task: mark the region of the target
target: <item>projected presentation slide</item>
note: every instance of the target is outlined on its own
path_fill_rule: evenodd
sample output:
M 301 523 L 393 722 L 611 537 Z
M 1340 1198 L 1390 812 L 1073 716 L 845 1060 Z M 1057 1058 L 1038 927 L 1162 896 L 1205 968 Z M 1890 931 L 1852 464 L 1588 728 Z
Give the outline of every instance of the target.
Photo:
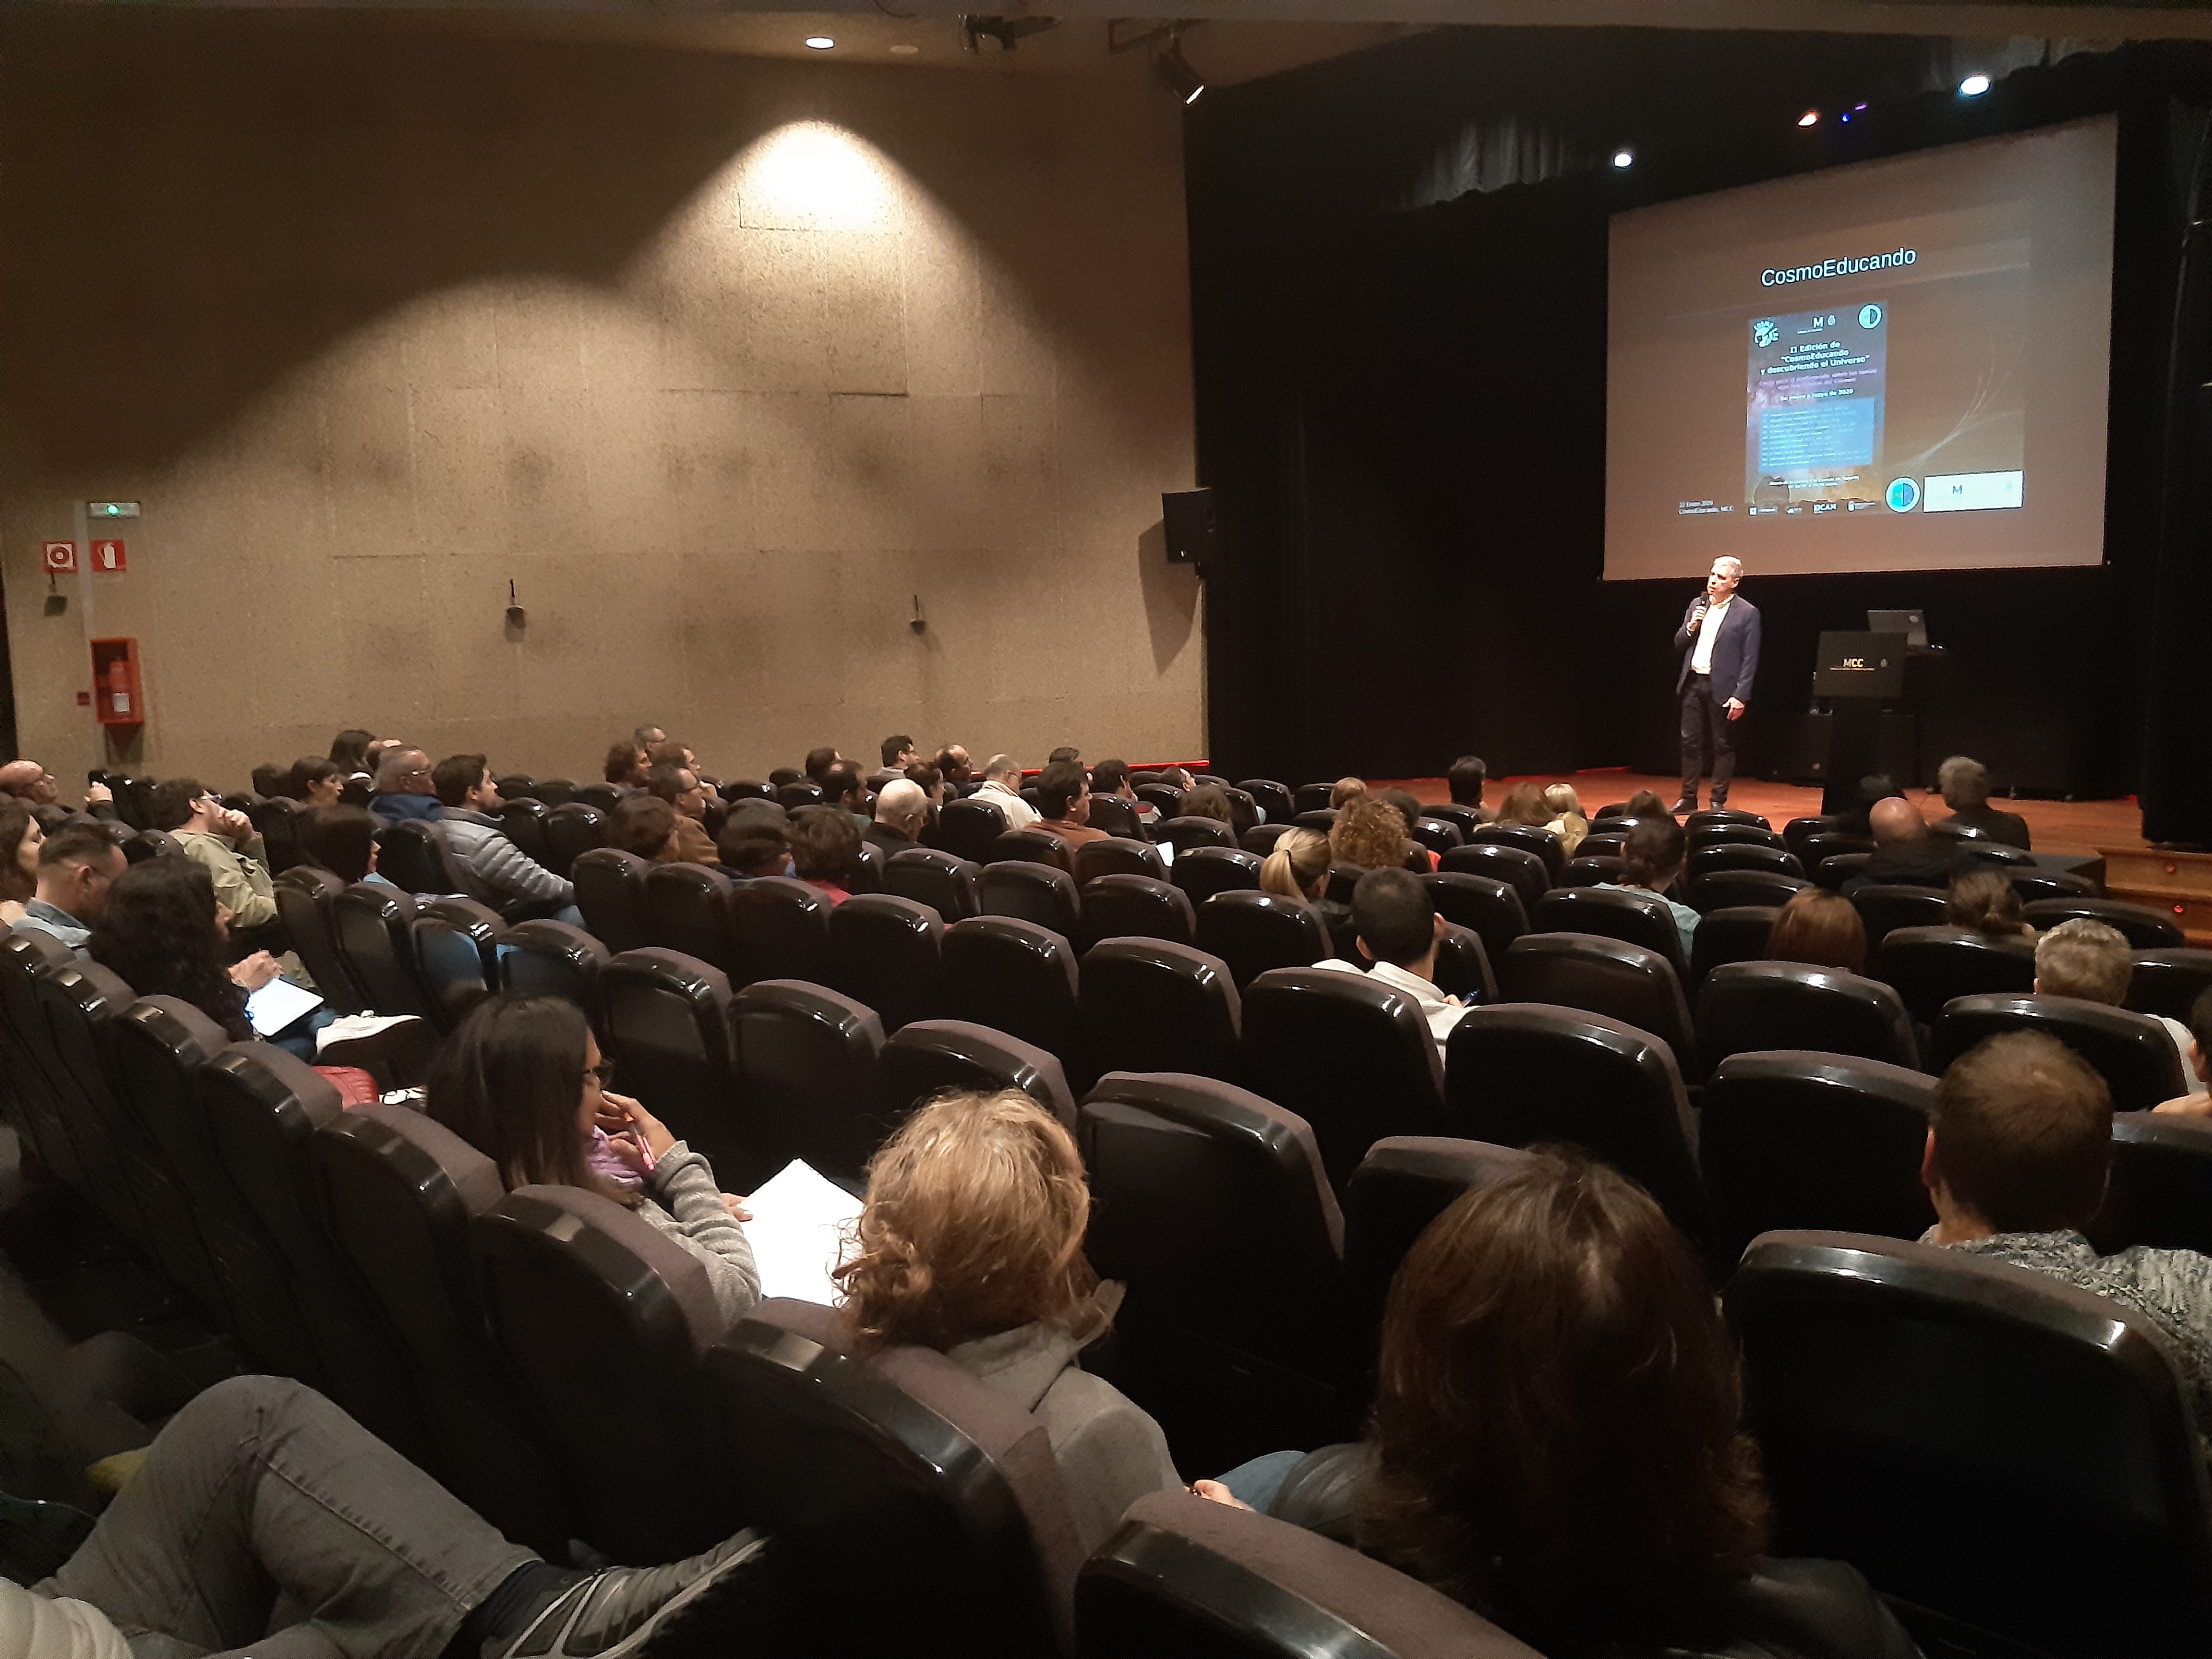
M 1611 580 L 1698 574 L 1724 553 L 1765 574 L 2094 563 L 2102 558 L 2116 124 L 2109 118 L 1838 168 L 1614 216 L 1611 240 L 1605 575 Z

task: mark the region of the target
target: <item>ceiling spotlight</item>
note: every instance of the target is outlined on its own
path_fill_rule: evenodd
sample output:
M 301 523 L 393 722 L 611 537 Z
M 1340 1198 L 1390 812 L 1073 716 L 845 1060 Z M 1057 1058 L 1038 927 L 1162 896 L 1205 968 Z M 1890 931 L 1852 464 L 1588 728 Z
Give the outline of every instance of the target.
M 1177 94 L 1186 105 L 1194 104 L 1206 88 L 1206 83 L 1182 55 L 1178 40 L 1170 36 L 1168 46 L 1155 61 L 1155 69 L 1164 84 Z
M 805 38 L 803 44 L 810 49 L 827 51 L 833 48 L 836 44 L 834 39 L 823 35 L 815 35 Z
M 1800 128 L 1809 128 L 1814 126 L 1820 118 L 1818 110 L 1808 110 L 1798 118 L 1796 124 Z
M 1613 155 L 1611 160 L 1613 167 L 1618 169 L 1626 169 L 1632 166 L 1635 158 L 1633 150 L 1626 146 L 1616 150 Z
M 1990 77 L 1986 74 L 1976 73 L 1967 76 L 1960 82 L 1958 89 L 1960 95 L 1967 97 L 1978 97 L 1985 94 L 1990 90 L 1991 84 Z

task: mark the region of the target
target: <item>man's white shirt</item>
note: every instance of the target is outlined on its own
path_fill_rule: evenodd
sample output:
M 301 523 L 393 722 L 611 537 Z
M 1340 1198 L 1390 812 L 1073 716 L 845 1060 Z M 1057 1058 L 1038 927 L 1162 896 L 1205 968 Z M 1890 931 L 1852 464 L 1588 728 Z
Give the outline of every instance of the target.
M 1040 821 L 1041 815 L 1015 792 L 1008 790 L 994 779 L 982 784 L 976 792 L 976 799 L 985 799 L 1000 807 L 1006 816 L 1009 830 L 1028 829 Z
M 1733 595 L 1729 599 L 1711 608 L 1701 623 L 1696 639 L 1691 665 L 1692 673 L 1706 675 L 1711 673 L 1714 647 L 1722 620 L 1733 602 Z
M 1468 1006 L 1449 999 L 1434 983 L 1396 965 L 1379 962 L 1365 971 L 1356 963 L 1340 958 L 1330 958 L 1316 964 L 1320 968 L 1364 974 L 1368 978 L 1412 996 L 1419 1004 L 1442 1058 L 1449 1033 L 1468 1011 Z

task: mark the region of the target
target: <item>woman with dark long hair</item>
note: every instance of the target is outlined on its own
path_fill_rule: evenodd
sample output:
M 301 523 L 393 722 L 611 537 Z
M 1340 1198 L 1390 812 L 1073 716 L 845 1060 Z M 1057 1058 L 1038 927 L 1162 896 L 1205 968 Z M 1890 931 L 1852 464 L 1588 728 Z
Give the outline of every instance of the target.
M 28 804 L 11 799 L 0 805 L 0 927 L 10 927 L 23 918 L 28 901 L 35 895 L 40 851 L 46 835 Z
M 597 1193 L 628 1206 L 702 1262 L 721 1316 L 732 1323 L 759 1300 L 759 1279 L 738 1200 L 720 1193 L 708 1160 L 678 1139 L 636 1100 L 604 1089 L 609 1071 L 581 1011 L 563 1000 L 501 994 L 478 1004 L 439 1050 L 426 1080 L 426 1113 L 493 1161 L 509 1190 L 526 1185 L 562 1185 Z
M 289 779 L 290 796 L 311 807 L 333 806 L 339 803 L 349 773 L 334 760 L 309 757 L 296 760 L 290 770 Z
M 140 995 L 172 995 L 189 1004 L 221 1026 L 234 1042 L 253 1037 L 246 1007 L 248 994 L 277 976 L 277 966 L 266 951 L 256 952 L 235 964 L 226 964 L 226 924 L 208 871 L 198 863 L 179 856 L 159 856 L 132 865 L 114 882 L 86 945 L 91 957 L 118 975 Z

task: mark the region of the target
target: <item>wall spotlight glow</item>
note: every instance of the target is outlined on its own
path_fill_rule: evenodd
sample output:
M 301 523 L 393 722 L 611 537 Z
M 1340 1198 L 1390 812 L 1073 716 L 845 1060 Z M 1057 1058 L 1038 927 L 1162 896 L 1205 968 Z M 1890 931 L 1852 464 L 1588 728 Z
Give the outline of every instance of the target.
M 1614 152 L 1611 159 L 1613 166 L 1617 169 L 1626 169 L 1632 166 L 1635 158 L 1632 149 L 1624 147 Z
M 1798 118 L 1796 125 L 1802 128 L 1809 128 L 1816 125 L 1820 118 L 1818 110 L 1808 110 Z
M 1978 97 L 1985 94 L 1990 90 L 1991 83 L 1990 77 L 1984 74 L 1976 73 L 1966 77 L 1960 82 L 1958 89 L 1961 96 Z
M 735 177 L 741 225 L 758 228 L 885 232 L 896 228 L 900 213 L 895 170 L 868 144 L 840 127 L 811 121 L 777 129 L 742 156 Z
M 827 51 L 833 48 L 836 43 L 833 38 L 822 35 L 806 37 L 803 43 L 807 48 Z
M 920 48 L 916 46 L 909 43 L 893 44 L 888 50 L 894 55 L 908 56 L 918 54 Z

